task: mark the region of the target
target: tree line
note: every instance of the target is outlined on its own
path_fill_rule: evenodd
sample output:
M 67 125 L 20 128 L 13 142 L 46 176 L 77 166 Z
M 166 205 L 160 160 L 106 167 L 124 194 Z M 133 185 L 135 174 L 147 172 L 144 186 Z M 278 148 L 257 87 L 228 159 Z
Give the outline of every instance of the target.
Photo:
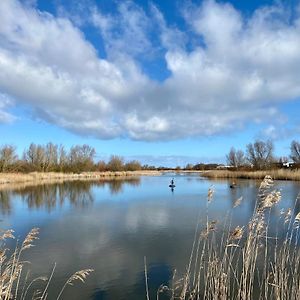
M 15 146 L 7 144 L 0 146 L 0 172 L 31 172 L 35 171 L 42 172 L 73 172 L 77 173 L 91 171 L 132 171 L 141 170 L 142 166 L 140 162 L 136 160 L 125 162 L 124 158 L 120 156 L 114 155 L 111 156 L 109 161 L 107 163 L 103 160 L 95 161 L 96 152 L 94 148 L 88 145 L 74 145 L 68 150 L 62 145 L 58 145 L 50 142 L 44 145 L 32 143 L 24 151 L 21 157 L 17 154 L 17 150 Z
M 171 169 L 162 166 L 158 167 L 147 165 L 142 165 L 138 160 L 133 160 L 126 162 L 123 157 L 115 155 L 111 156 L 108 162 L 103 160 L 95 161 L 96 152 L 94 148 L 88 145 L 74 145 L 68 150 L 62 145 L 58 145 L 50 142 L 44 145 L 31 143 L 23 152 L 19 158 L 16 147 L 8 144 L 0 146 L 0 172 L 31 172 L 35 171 L 42 172 L 73 172 L 78 173 L 92 171 L 126 171 L 149 170 L 162 170 Z M 226 156 L 227 164 L 233 169 L 251 169 L 257 170 L 286 167 L 289 162 L 293 162 L 293 168 L 300 168 L 300 143 L 297 141 L 292 141 L 290 145 L 290 152 L 288 156 L 276 158 L 274 154 L 274 145 L 272 141 L 267 141 L 257 140 L 253 143 L 249 143 L 244 150 L 232 147 Z M 199 163 L 194 165 L 188 164 L 184 168 L 178 167 L 172 169 L 174 170 L 209 170 L 218 168 L 221 164 L 209 164 Z
M 293 140 L 290 145 L 290 152 L 289 156 L 285 156 L 277 158 L 274 155 L 274 145 L 272 141 L 268 140 L 268 141 L 257 140 L 253 143 L 249 143 L 246 147 L 246 151 L 232 147 L 226 157 L 228 165 L 236 169 L 247 168 L 251 167 L 252 169 L 259 170 L 275 168 L 288 167 L 292 162 L 291 166 L 296 168 L 300 168 L 300 142 Z

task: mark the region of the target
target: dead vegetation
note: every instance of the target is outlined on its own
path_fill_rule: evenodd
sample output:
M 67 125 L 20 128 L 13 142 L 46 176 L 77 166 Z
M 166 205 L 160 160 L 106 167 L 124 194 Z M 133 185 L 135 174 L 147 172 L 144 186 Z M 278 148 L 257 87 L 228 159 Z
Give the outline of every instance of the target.
M 282 198 L 280 192 L 273 187 L 273 181 L 270 176 L 266 176 L 260 186 L 256 204 L 253 214 L 246 226 L 237 226 L 231 229 L 231 215 L 233 211 L 229 212 L 224 225 L 219 227 L 219 220 L 210 220 L 207 213 L 206 227 L 202 230 L 199 229 L 199 222 L 196 229 L 194 241 L 185 274 L 176 279 L 176 270 L 170 286 L 161 286 L 157 293 L 157 299 L 165 299 L 178 300 L 213 299 L 217 300 L 234 299 L 250 300 L 274 299 L 278 300 L 287 299 L 295 300 L 300 298 L 300 260 L 299 237 L 300 213 L 295 211 L 295 207 L 284 210 L 278 218 L 277 226 L 284 226 L 285 237 L 283 237 L 271 230 L 270 218 L 272 210 Z M 210 188 L 207 199 L 207 212 L 213 199 L 213 192 Z M 242 199 L 238 199 L 232 210 L 240 204 Z

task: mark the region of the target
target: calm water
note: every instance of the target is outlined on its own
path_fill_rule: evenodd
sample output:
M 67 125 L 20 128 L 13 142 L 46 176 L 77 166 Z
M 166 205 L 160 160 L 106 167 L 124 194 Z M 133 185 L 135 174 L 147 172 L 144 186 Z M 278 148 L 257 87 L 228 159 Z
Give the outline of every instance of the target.
M 209 207 L 209 217 L 222 223 L 238 197 L 243 196 L 244 199 L 240 207 L 234 209 L 232 226 L 246 224 L 253 212 L 259 182 L 251 181 L 238 181 L 237 189 L 230 189 L 228 181 L 211 181 L 201 178 L 197 175 L 181 175 L 168 174 L 158 177 L 143 177 L 124 181 L 98 182 L 74 182 L 25 188 L 20 190 L 0 191 L 0 227 L 4 229 L 13 228 L 21 240 L 32 227 L 40 227 L 40 237 L 35 246 L 24 257 L 31 261 L 31 278 L 43 275 L 49 275 L 54 263 L 58 264 L 49 291 L 49 299 L 54 299 L 66 279 L 75 271 L 85 268 L 92 268 L 96 271 L 90 276 L 85 284 L 79 283 L 67 288 L 63 299 L 145 299 L 144 268 L 144 256 L 147 256 L 150 292 L 154 295 L 157 288 L 162 284 L 167 284 L 171 279 L 175 267 L 179 273 L 184 271 L 187 264 L 199 213 L 203 224 L 206 217 L 206 200 L 208 188 L 214 185 L 215 196 Z M 281 208 L 293 207 L 300 189 L 299 183 L 291 182 L 276 182 L 277 187 L 282 190 L 283 200 L 272 212 L 272 222 L 278 219 Z M 173 176 L 177 187 L 173 193 L 169 188 L 168 184 Z

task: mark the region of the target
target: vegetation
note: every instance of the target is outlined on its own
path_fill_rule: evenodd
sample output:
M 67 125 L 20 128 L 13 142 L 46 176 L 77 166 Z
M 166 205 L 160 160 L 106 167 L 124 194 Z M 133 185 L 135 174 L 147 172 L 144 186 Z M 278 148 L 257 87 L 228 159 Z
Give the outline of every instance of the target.
M 222 173 L 226 177 L 241 177 L 237 174 L 242 174 L 243 178 L 262 178 L 268 173 L 257 173 L 257 171 L 267 170 L 271 170 L 277 179 L 278 173 L 286 179 L 293 179 L 296 174 L 285 175 L 289 172 L 275 172 L 274 170 L 284 169 L 288 168 L 294 170 L 300 168 L 300 143 L 296 141 L 292 141 L 290 147 L 290 152 L 289 156 L 276 158 L 274 154 L 274 144 L 269 140 L 267 141 L 257 140 L 253 143 L 249 143 L 246 147 L 245 151 L 232 147 L 226 156 L 227 166 L 220 164 L 212 164 L 199 163 L 194 165 L 192 164 L 187 164 L 184 170 L 199 170 L 203 171 L 221 169 L 221 170 L 236 171 L 244 171 L 241 173 L 236 173 L 236 175 L 230 175 L 226 172 L 216 171 L 208 173 L 205 173 L 205 176 L 218 177 L 222 177 Z M 248 172 L 254 172 L 254 174 L 244 176 Z
M 35 299 L 44 300 L 48 298 L 48 291 L 55 269 L 55 264 L 49 278 L 43 276 L 35 278 L 28 282 L 28 273 L 24 276 L 24 271 L 28 262 L 22 260 L 22 255 L 24 251 L 33 247 L 33 243 L 38 237 L 39 230 L 37 228 L 33 228 L 26 237 L 20 247 L 17 245 L 13 251 L 9 251 L 5 246 L 5 240 L 10 239 L 14 239 L 13 230 L 5 230 L 0 236 L 0 299 L 16 299 L 14 300 Z M 84 282 L 86 278 L 94 269 L 85 269 L 74 273 L 64 284 L 60 291 L 57 292 L 57 300 L 62 298 L 64 291 L 69 285 L 73 285 L 75 281 L 79 281 Z
M 285 232 L 283 238 L 271 228 L 270 216 L 274 214 L 273 209 L 281 199 L 280 191 L 274 189 L 273 182 L 270 176 L 266 176 L 261 184 L 253 214 L 247 226 L 231 227 L 231 219 L 233 211 L 229 212 L 222 228 L 218 229 L 218 221 L 209 219 L 209 207 L 213 199 L 214 190 L 209 188 L 207 200 L 207 216 L 206 225 L 203 231 L 199 230 L 199 221 L 196 229 L 195 236 L 186 272 L 182 278 L 176 281 L 175 272 L 171 286 L 161 286 L 157 292 L 157 299 L 164 298 L 168 293 L 168 299 L 222 299 L 240 299 L 244 300 L 257 299 L 289 299 L 293 300 L 300 299 L 300 258 L 299 239 L 300 213 L 293 208 L 282 210 L 275 226 L 284 226 Z M 233 209 L 241 204 L 242 198 L 238 198 L 235 203 Z
M 244 152 L 241 150 L 237 150 L 233 147 L 232 147 L 229 153 L 226 157 L 227 161 L 230 166 L 232 166 L 236 168 L 240 168 L 241 167 L 245 164 L 245 160 L 246 160 Z
M 288 167 L 292 169 L 296 169 L 300 168 L 300 143 L 296 141 L 292 141 L 290 147 L 290 155 L 278 158 L 274 157 L 274 144 L 270 141 L 257 140 L 253 143 L 249 143 L 246 147 L 245 151 L 232 147 L 226 156 L 227 166 L 215 163 L 206 163 L 188 164 L 184 167 L 177 166 L 172 168 L 161 166 L 157 167 L 149 165 L 142 165 L 138 160 L 126 161 L 122 156 L 112 155 L 108 161 L 101 160 L 95 161 L 96 153 L 94 148 L 86 144 L 73 146 L 68 150 L 62 145 L 57 145 L 50 142 L 45 145 L 41 145 L 32 143 L 27 149 L 25 149 L 21 158 L 17 154 L 16 148 L 12 145 L 4 145 L 0 146 L 0 173 L 9 172 L 20 172 L 24 173 L 35 172 L 56 172 L 69 173 L 121 171 L 157 170 L 160 171 L 168 170 L 179 171 L 203 171 L 219 169 L 227 169 L 233 171 L 247 171 L 270 170 L 280 169 Z
M 291 147 L 291 153 L 290 158 L 292 159 L 294 163 L 298 163 L 299 165 L 300 161 L 300 143 L 296 141 L 292 141 L 291 145 L 290 149 Z
M 300 143 L 296 141 L 292 141 L 290 147 L 290 153 L 289 157 L 282 157 L 276 159 L 274 155 L 274 144 L 270 141 L 265 141 L 257 140 L 253 143 L 251 143 L 246 146 L 246 154 L 241 150 L 236 151 L 233 146 L 230 151 L 226 156 L 228 165 L 234 170 L 249 169 L 250 167 L 252 171 L 262 170 L 279 169 L 277 168 L 289 167 L 291 164 L 294 168 L 298 168 L 300 165 Z M 293 161 L 289 162 L 289 158 Z
M 263 142 L 265 141 L 256 140 L 253 145 L 252 143 L 251 143 L 247 145 L 247 154 L 246 158 L 252 167 L 257 170 L 266 169 L 270 167 L 275 160 L 274 161 L 274 156 L 273 152 L 274 150 L 274 146 L 272 142 L 271 141 Z
M 46 145 L 41 145 L 32 143 L 23 153 L 22 158 L 19 158 L 16 151 L 16 147 L 9 145 L 4 145 L 0 146 L 0 172 L 21 172 L 25 173 L 34 172 L 72 172 L 76 173 L 101 171 L 99 172 L 110 171 L 136 171 L 142 169 L 141 163 L 135 160 L 127 162 L 126 163 L 122 157 L 113 155 L 107 163 L 104 161 L 95 162 L 95 158 L 96 152 L 94 148 L 85 144 L 72 146 L 68 152 L 64 146 L 51 143 L 47 143 Z
M 262 179 L 267 175 L 271 175 L 273 179 L 280 180 L 289 180 L 300 181 L 300 170 L 294 169 L 295 170 L 283 169 L 275 169 L 271 170 L 260 170 L 256 171 L 250 170 L 212 170 L 202 173 L 201 176 L 209 178 L 215 178 L 213 179 L 222 178 L 227 178 L 252 179 Z

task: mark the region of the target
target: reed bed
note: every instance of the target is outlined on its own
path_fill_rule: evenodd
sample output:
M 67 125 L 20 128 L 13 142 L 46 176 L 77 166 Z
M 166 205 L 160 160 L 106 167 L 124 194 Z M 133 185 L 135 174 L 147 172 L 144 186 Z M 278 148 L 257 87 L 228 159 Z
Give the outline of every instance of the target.
M 270 176 L 275 180 L 290 180 L 299 181 L 300 179 L 300 170 L 296 169 L 297 170 L 281 169 L 275 169 L 273 170 L 250 171 L 238 171 L 222 170 L 218 170 L 204 171 L 201 175 L 201 176 L 214 179 L 221 178 L 229 178 L 236 179 L 234 178 L 247 179 L 257 179 L 262 180 L 265 176 L 269 175 Z
M 0 184 L 16 183 L 33 182 L 39 182 L 59 180 L 65 180 L 63 181 L 72 180 L 96 180 L 109 179 L 118 177 L 122 177 L 154 175 L 159 175 L 162 173 L 158 171 L 120 171 L 114 172 L 109 171 L 105 172 L 85 172 L 77 174 L 78 173 L 69 173 L 47 172 L 34 172 L 26 174 L 22 173 L 0 173 Z
M 13 252 L 6 248 L 5 243 L 6 239 L 14 239 L 13 230 L 7 230 L 2 232 L 0 236 L 0 300 L 7 300 L 11 299 L 18 300 L 24 300 L 28 299 L 43 300 L 49 299 L 48 291 L 51 280 L 54 274 L 56 265 L 55 264 L 49 277 L 41 276 L 30 281 L 28 281 L 28 271 L 25 276 L 24 271 L 28 262 L 22 260 L 22 253 L 34 246 L 34 241 L 38 239 L 39 229 L 34 227 L 28 234 L 22 243 L 18 247 L 18 242 Z M 63 299 L 63 293 L 68 286 L 73 285 L 77 281 L 85 282 L 88 275 L 94 271 L 93 269 L 85 269 L 76 272 L 68 278 L 68 279 L 57 293 L 56 300 Z M 39 288 L 36 288 L 37 284 Z
M 270 176 L 266 176 L 260 186 L 255 208 L 247 226 L 238 226 L 231 228 L 232 211 L 228 213 L 225 223 L 219 228 L 218 221 L 209 219 L 208 214 L 210 204 L 213 200 L 214 190 L 209 188 L 207 199 L 207 218 L 204 230 L 200 230 L 200 219 L 196 228 L 194 241 L 185 274 L 178 277 L 175 272 L 170 286 L 162 286 L 158 289 L 156 299 L 184 300 L 189 299 L 210 299 L 215 300 L 230 299 L 249 300 L 274 299 L 278 300 L 287 299 L 293 300 L 300 299 L 300 265 L 299 236 L 300 212 L 296 212 L 294 207 L 281 212 L 277 226 L 285 226 L 284 237 L 270 230 L 270 218 L 272 209 L 281 199 L 280 191 L 275 189 L 273 180 Z M 238 198 L 234 206 L 233 210 L 240 205 L 242 199 Z

